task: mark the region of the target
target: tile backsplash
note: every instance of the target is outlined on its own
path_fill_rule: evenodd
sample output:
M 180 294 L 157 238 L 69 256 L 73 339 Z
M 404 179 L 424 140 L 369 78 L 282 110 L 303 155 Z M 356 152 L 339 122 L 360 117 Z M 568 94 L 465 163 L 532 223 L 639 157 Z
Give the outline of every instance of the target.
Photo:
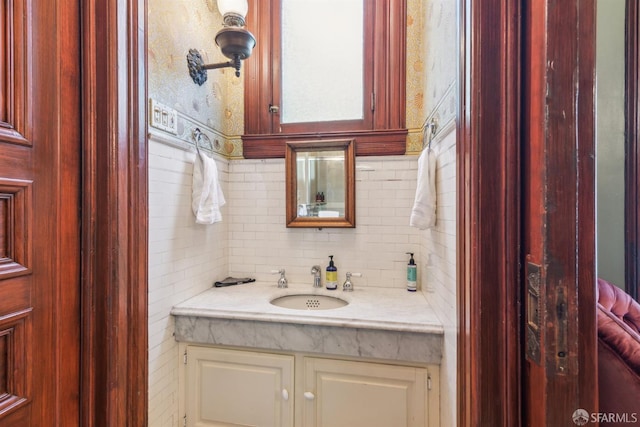
M 416 158 L 407 156 L 361 157 L 356 162 L 356 228 L 313 228 L 307 229 L 285 228 L 285 168 L 283 159 L 232 161 L 230 165 L 228 202 L 229 206 L 229 271 L 232 276 L 252 276 L 260 280 L 278 280 L 270 271 L 285 268 L 289 282 L 312 284 L 311 267 L 318 264 L 324 270 L 329 260 L 328 256 L 333 254 L 338 270 L 340 283 L 344 281 L 346 272 L 361 272 L 363 276 L 354 279 L 355 286 L 406 287 L 406 265 L 409 258 L 406 252 L 419 252 L 419 232 L 408 225 L 410 212 L 415 194 L 417 170 Z

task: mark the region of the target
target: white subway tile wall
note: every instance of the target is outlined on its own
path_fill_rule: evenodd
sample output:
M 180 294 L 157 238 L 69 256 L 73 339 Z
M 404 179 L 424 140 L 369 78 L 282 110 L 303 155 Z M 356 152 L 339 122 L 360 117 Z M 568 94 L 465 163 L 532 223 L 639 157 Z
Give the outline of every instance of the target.
M 169 313 L 172 306 L 209 288 L 214 280 L 225 276 L 228 269 L 228 208 L 222 207 L 223 222 L 210 225 L 197 225 L 191 210 L 192 166 L 195 157 L 194 153 L 160 143 L 151 139 L 149 145 L 149 410 L 149 427 L 174 427 L 178 425 L 178 346 L 173 336 L 173 320 Z M 228 162 L 220 159 L 217 164 L 224 194 L 228 193 Z
M 229 260 L 230 274 L 234 276 L 252 276 L 260 280 L 277 282 L 277 276 L 271 275 L 270 271 L 285 268 L 290 283 L 314 283 L 310 272 L 312 265 L 319 265 L 324 269 L 328 264 L 330 255 L 334 256 L 340 282 L 344 281 L 346 272 L 360 272 L 364 276 L 353 279 L 355 286 L 406 287 L 406 265 L 409 258 L 406 252 L 419 252 L 420 233 L 408 225 L 416 187 L 417 161 L 415 156 L 359 157 L 356 162 L 356 229 L 323 228 L 301 229 L 285 228 L 285 172 L 283 159 L 232 161 L 230 167 L 229 200 Z
M 456 426 L 457 338 L 457 287 L 456 283 L 457 271 L 456 253 L 457 241 L 456 210 L 457 202 L 456 179 L 456 132 L 452 131 L 446 135 L 438 138 L 432 144 L 437 153 L 436 189 L 437 195 L 436 228 L 423 232 L 420 247 L 423 291 L 427 297 L 444 327 L 444 348 L 440 374 L 441 426 Z

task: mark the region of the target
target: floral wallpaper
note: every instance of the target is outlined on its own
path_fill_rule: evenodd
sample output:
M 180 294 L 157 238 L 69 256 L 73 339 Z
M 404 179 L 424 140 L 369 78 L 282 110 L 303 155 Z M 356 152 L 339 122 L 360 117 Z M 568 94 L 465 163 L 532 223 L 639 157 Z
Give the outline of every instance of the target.
M 207 81 L 200 87 L 189 76 L 186 59 L 189 49 L 194 48 L 200 51 L 205 63 L 227 62 L 214 42 L 215 35 L 222 26 L 222 18 L 218 12 L 215 0 L 148 0 L 148 91 L 150 97 L 178 111 L 178 133 L 177 138 L 186 142 L 193 143 L 192 130 L 198 128 L 211 140 L 212 150 L 229 157 L 241 157 L 241 143 L 240 138 L 243 128 L 243 90 L 242 75 L 239 79 L 230 68 L 207 71 Z

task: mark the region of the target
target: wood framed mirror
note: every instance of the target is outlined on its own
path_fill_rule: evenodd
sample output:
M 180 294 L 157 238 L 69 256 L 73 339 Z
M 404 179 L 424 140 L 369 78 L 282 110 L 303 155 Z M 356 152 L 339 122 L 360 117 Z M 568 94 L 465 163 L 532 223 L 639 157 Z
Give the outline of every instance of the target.
M 294 141 L 286 143 L 285 157 L 286 179 L 286 227 L 303 228 L 352 228 L 356 226 L 355 215 L 355 141 L 351 139 L 338 139 L 336 140 Z

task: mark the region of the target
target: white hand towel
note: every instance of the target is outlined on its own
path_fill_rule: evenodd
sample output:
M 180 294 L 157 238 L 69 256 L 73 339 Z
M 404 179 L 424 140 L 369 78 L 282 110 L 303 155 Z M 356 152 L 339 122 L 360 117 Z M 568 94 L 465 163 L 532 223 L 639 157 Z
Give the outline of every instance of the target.
M 220 209 L 226 202 L 219 181 L 217 167 L 214 160 L 202 152 L 198 152 L 194 163 L 192 185 L 192 209 L 198 224 L 212 224 L 222 220 Z
M 422 230 L 435 227 L 436 217 L 436 155 L 431 149 L 427 148 L 421 154 L 418 160 L 418 164 L 417 185 L 415 199 L 410 218 L 410 226 L 418 228 Z

